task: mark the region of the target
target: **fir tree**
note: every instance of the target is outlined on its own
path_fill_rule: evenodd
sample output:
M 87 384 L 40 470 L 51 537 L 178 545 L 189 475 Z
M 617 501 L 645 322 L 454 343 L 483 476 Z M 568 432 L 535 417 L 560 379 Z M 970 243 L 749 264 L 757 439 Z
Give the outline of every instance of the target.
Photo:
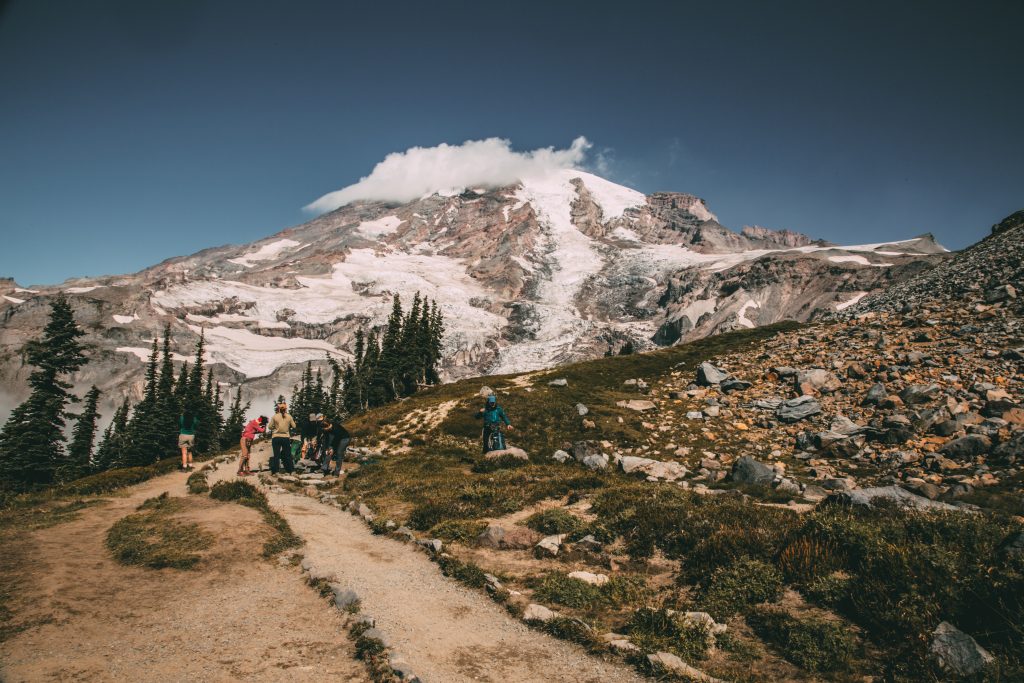
M 175 391 L 174 369 L 170 345 L 170 324 L 165 326 L 162 350 L 161 365 L 157 387 L 157 393 L 156 430 L 159 435 L 160 451 L 173 452 L 176 448 L 179 427 L 178 422 L 179 406 Z
M 86 362 L 78 337 L 84 334 L 75 322 L 72 308 L 61 293 L 51 303 L 50 319 L 43 332 L 41 340 L 30 342 L 26 347 L 26 361 L 36 368 L 29 377 L 31 392 L 27 400 L 15 408 L 0 435 L 0 460 L 5 465 L 0 472 L 1 481 L 8 487 L 23 490 L 51 483 L 58 468 L 64 464 L 64 433 L 67 403 L 77 401 L 67 390 L 71 387 L 63 378 L 82 367 Z
M 68 450 L 68 456 L 64 466 L 59 474 L 61 480 L 68 481 L 85 475 L 91 470 L 93 449 L 96 433 L 98 414 L 98 402 L 101 392 L 94 384 L 84 397 L 83 411 L 76 420 Z
M 245 425 L 245 416 L 251 405 L 248 401 L 243 406 L 241 400 L 241 385 L 238 386 L 222 431 L 220 441 L 220 445 L 222 449 L 230 448 L 238 443 Z
M 93 463 L 93 471 L 104 471 L 111 468 L 123 466 L 123 455 L 126 449 L 130 407 L 128 399 L 125 398 L 114 414 L 111 422 L 104 432 L 103 438 L 98 447 Z
M 128 427 L 125 449 L 119 460 L 129 466 L 143 466 L 151 464 L 163 456 L 162 441 L 158 419 L 158 361 L 159 355 L 157 342 L 154 338 L 146 373 L 143 398 L 135 408 Z

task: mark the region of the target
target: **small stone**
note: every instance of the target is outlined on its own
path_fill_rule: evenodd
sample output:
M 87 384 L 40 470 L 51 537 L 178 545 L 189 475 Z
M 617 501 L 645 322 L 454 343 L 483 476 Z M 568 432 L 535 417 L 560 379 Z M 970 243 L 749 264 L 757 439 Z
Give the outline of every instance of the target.
M 553 557 L 557 556 L 561 546 L 567 534 L 556 534 L 544 538 L 535 545 L 535 554 L 541 557 Z
M 648 400 L 634 399 L 629 399 L 631 400 L 619 401 L 615 404 L 619 407 L 626 408 L 636 411 L 641 412 L 653 409 L 657 406 L 652 401 Z
M 799 421 L 817 414 L 821 412 L 821 407 L 817 400 L 811 396 L 805 395 L 797 398 L 784 401 L 779 407 L 776 412 L 776 416 L 781 422 L 791 423 Z
M 564 387 L 568 385 L 567 379 L 563 378 L 558 378 L 547 383 L 551 386 L 560 387 Z
M 586 416 L 589 412 L 589 408 L 581 403 L 577 403 L 575 408 L 579 416 Z
M 560 463 L 564 463 L 573 458 L 566 451 L 562 450 L 558 450 L 550 457 Z
M 974 638 L 958 629 L 948 622 L 943 621 L 936 628 L 932 634 L 933 638 L 929 648 L 929 654 L 941 670 L 959 676 L 971 676 L 979 672 L 994 662 L 994 657 L 976 642 Z
M 558 616 L 557 613 L 542 605 L 531 603 L 524 609 L 523 618 L 526 621 L 546 622 Z
M 697 370 L 697 384 L 701 386 L 709 386 L 718 385 L 730 376 L 727 372 L 715 366 L 709 362 L 702 362 Z
M 573 571 L 568 574 L 569 577 L 575 579 L 583 581 L 588 584 L 598 586 L 606 584 L 609 580 L 608 576 L 603 574 L 597 574 L 585 571 Z

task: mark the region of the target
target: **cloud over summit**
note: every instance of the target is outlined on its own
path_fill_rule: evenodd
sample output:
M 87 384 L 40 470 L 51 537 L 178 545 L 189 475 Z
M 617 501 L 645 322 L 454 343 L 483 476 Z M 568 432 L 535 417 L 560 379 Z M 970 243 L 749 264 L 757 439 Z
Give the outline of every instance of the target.
M 372 200 L 402 203 L 435 193 L 448 194 L 475 187 L 497 187 L 513 184 L 524 178 L 559 169 L 580 167 L 591 144 L 585 137 L 580 136 L 566 149 L 557 150 L 551 147 L 522 152 L 513 151 L 509 140 L 496 137 L 465 142 L 460 145 L 441 144 L 434 147 L 414 147 L 402 152 L 392 153 L 374 167 L 371 173 L 356 183 L 326 194 L 304 207 L 306 211 L 318 214 L 333 210 L 356 200 Z

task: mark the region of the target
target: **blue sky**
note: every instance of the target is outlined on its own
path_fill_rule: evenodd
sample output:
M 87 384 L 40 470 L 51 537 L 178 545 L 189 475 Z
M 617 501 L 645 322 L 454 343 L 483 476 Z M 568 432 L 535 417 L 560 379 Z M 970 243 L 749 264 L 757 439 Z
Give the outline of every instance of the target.
M 221 244 L 252 241 L 309 218 L 301 208 L 323 194 L 356 182 L 392 151 L 498 136 L 509 139 L 516 150 L 568 146 L 578 136 L 587 136 L 592 164 L 602 154 L 610 178 L 646 192 L 670 189 L 698 194 L 730 228 L 750 224 L 792 229 L 841 243 L 883 241 L 931 231 L 950 248 L 961 248 L 985 235 L 991 224 L 1024 205 L 1023 52 L 1018 48 L 1024 8 L 1021 2 L 950 3 L 686 2 L 351 3 L 329 2 L 15 2 L 0 5 L 0 228 L 0 273 L 26 284 L 56 283 L 68 277 L 135 271 L 166 258 Z

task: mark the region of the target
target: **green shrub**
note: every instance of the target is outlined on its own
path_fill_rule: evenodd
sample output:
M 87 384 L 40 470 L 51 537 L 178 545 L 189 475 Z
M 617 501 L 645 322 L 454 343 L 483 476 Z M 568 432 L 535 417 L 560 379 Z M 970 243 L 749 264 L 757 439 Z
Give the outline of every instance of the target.
M 465 562 L 449 555 L 441 555 L 437 560 L 443 574 L 446 576 L 453 578 L 466 585 L 473 588 L 483 588 L 487 583 L 485 572 L 478 566 L 471 562 Z
M 208 484 L 206 473 L 202 471 L 194 471 L 188 478 L 186 482 L 187 491 L 191 494 L 198 494 L 207 492 L 211 489 Z
M 523 467 L 529 465 L 529 461 L 518 458 L 510 454 L 505 454 L 495 458 L 482 458 L 478 460 L 473 464 L 472 469 L 473 473 L 488 473 L 500 470 Z
M 119 520 L 112 525 L 106 534 L 106 545 L 118 562 L 128 565 L 135 565 L 155 569 L 165 568 L 192 569 L 200 562 L 202 556 L 197 553 L 213 546 L 214 536 L 196 523 L 186 523 L 175 519 L 171 516 L 182 509 L 182 500 L 169 498 L 166 493 L 159 497 L 149 499 L 139 506 L 138 511 Z
M 555 637 L 576 643 L 591 651 L 602 649 L 602 642 L 592 628 L 580 619 L 564 617 L 556 617 L 540 624 L 540 629 Z
M 774 566 L 762 561 L 753 559 L 743 559 L 732 565 L 716 569 L 707 582 L 701 588 L 698 599 L 698 604 L 718 621 L 722 621 L 755 605 L 775 600 L 780 596 L 783 584 L 781 572 Z
M 583 520 L 562 508 L 552 508 L 547 510 L 533 514 L 523 522 L 526 526 L 545 535 L 564 534 L 572 534 L 580 529 L 584 524 Z
M 845 603 L 849 598 L 851 580 L 849 576 L 834 573 L 814 578 L 801 589 L 805 597 L 809 600 L 820 605 L 831 608 L 836 608 Z
M 557 604 L 576 609 L 589 610 L 601 607 L 617 607 L 642 601 L 648 594 L 644 580 L 639 577 L 617 575 L 612 577 L 603 585 L 593 585 L 560 572 L 550 572 L 538 579 L 534 579 L 529 582 L 534 589 L 534 597 L 541 602 Z
M 486 528 L 488 523 L 474 520 L 446 520 L 432 527 L 429 531 L 429 535 L 436 538 L 464 543 L 472 543 Z
M 645 653 L 664 651 L 670 652 L 688 661 L 706 658 L 709 649 L 714 646 L 715 640 L 706 624 L 686 621 L 679 614 L 671 615 L 664 609 L 641 608 L 634 613 L 626 627 L 629 640 Z
M 751 611 L 747 616 L 747 620 L 761 638 L 775 647 L 784 658 L 811 673 L 841 671 L 847 669 L 857 646 L 856 639 L 848 625 L 818 618 L 806 617 L 797 618 L 778 608 L 760 607 Z

